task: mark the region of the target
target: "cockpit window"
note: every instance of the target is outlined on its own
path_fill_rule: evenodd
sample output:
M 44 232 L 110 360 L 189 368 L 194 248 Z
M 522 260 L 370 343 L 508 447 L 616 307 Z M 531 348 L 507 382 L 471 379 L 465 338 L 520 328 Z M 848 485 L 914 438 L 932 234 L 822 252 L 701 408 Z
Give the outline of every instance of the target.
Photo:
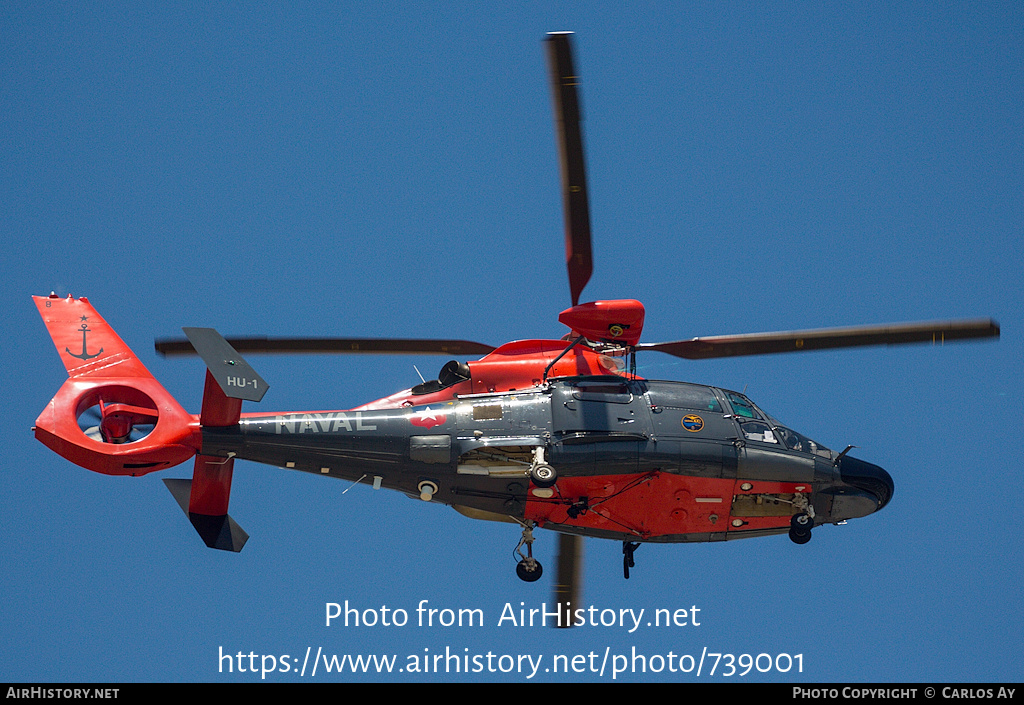
M 743 433 L 746 440 L 777 444 L 778 441 L 770 426 L 766 422 L 755 420 L 741 420 L 740 422 Z
M 831 458 L 831 453 L 829 449 L 793 430 L 780 425 L 776 423 L 775 429 L 786 447 L 795 451 L 814 454 L 827 458 Z
M 745 439 L 759 442 L 780 444 L 790 450 L 816 455 L 830 459 L 831 451 L 826 447 L 793 430 L 781 425 L 773 418 L 762 413 L 751 401 L 741 394 L 723 390 L 732 406 L 733 412 L 741 427 Z
M 761 416 L 750 401 L 741 395 L 734 392 L 726 392 L 735 416 L 760 420 Z

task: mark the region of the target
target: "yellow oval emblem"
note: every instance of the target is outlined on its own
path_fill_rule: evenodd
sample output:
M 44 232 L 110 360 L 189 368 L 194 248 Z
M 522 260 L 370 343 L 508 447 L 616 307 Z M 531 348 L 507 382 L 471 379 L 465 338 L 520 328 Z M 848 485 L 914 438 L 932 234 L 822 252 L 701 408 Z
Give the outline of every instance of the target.
M 703 427 L 704 423 L 702 417 L 692 414 L 683 417 L 681 423 L 685 429 L 691 432 L 699 432 Z

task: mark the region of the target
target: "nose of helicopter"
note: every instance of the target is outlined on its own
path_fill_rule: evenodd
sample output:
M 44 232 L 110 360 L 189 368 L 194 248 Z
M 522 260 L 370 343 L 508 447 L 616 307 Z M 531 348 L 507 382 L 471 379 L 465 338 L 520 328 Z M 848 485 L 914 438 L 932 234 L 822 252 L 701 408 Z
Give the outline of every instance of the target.
M 847 455 L 840 460 L 840 476 L 844 483 L 862 491 L 874 499 L 874 507 L 869 509 L 865 514 L 880 510 L 888 503 L 894 493 L 894 483 L 888 472 L 879 466 L 858 459 Z

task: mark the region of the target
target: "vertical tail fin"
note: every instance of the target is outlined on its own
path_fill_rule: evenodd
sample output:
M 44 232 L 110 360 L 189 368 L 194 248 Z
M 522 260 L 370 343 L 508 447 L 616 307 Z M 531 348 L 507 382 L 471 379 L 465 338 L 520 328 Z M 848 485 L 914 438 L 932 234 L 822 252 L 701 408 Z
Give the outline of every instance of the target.
M 53 294 L 47 297 L 33 296 L 34 300 L 70 378 L 153 378 L 148 370 L 85 298 L 75 299 L 70 296 L 63 299 Z
M 183 328 L 186 335 L 207 366 L 200 422 L 201 427 L 229 427 L 239 423 L 243 398 L 258 402 L 269 388 L 262 379 L 219 333 L 210 328 Z M 205 455 L 201 453 L 196 456 L 192 480 L 165 480 L 166 485 L 208 547 L 235 552 L 242 550 L 249 536 L 228 514 L 234 459 L 230 453 L 227 458 Z

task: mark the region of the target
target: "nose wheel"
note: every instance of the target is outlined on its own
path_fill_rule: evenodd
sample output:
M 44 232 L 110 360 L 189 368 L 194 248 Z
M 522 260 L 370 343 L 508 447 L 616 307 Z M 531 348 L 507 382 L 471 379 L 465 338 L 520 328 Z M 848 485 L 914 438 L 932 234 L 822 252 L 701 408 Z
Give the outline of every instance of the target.
M 814 525 L 814 521 L 812 517 L 806 513 L 800 513 L 793 516 L 791 520 L 791 527 L 789 531 L 789 537 L 794 543 L 801 544 L 805 544 L 811 540 L 811 531 Z

